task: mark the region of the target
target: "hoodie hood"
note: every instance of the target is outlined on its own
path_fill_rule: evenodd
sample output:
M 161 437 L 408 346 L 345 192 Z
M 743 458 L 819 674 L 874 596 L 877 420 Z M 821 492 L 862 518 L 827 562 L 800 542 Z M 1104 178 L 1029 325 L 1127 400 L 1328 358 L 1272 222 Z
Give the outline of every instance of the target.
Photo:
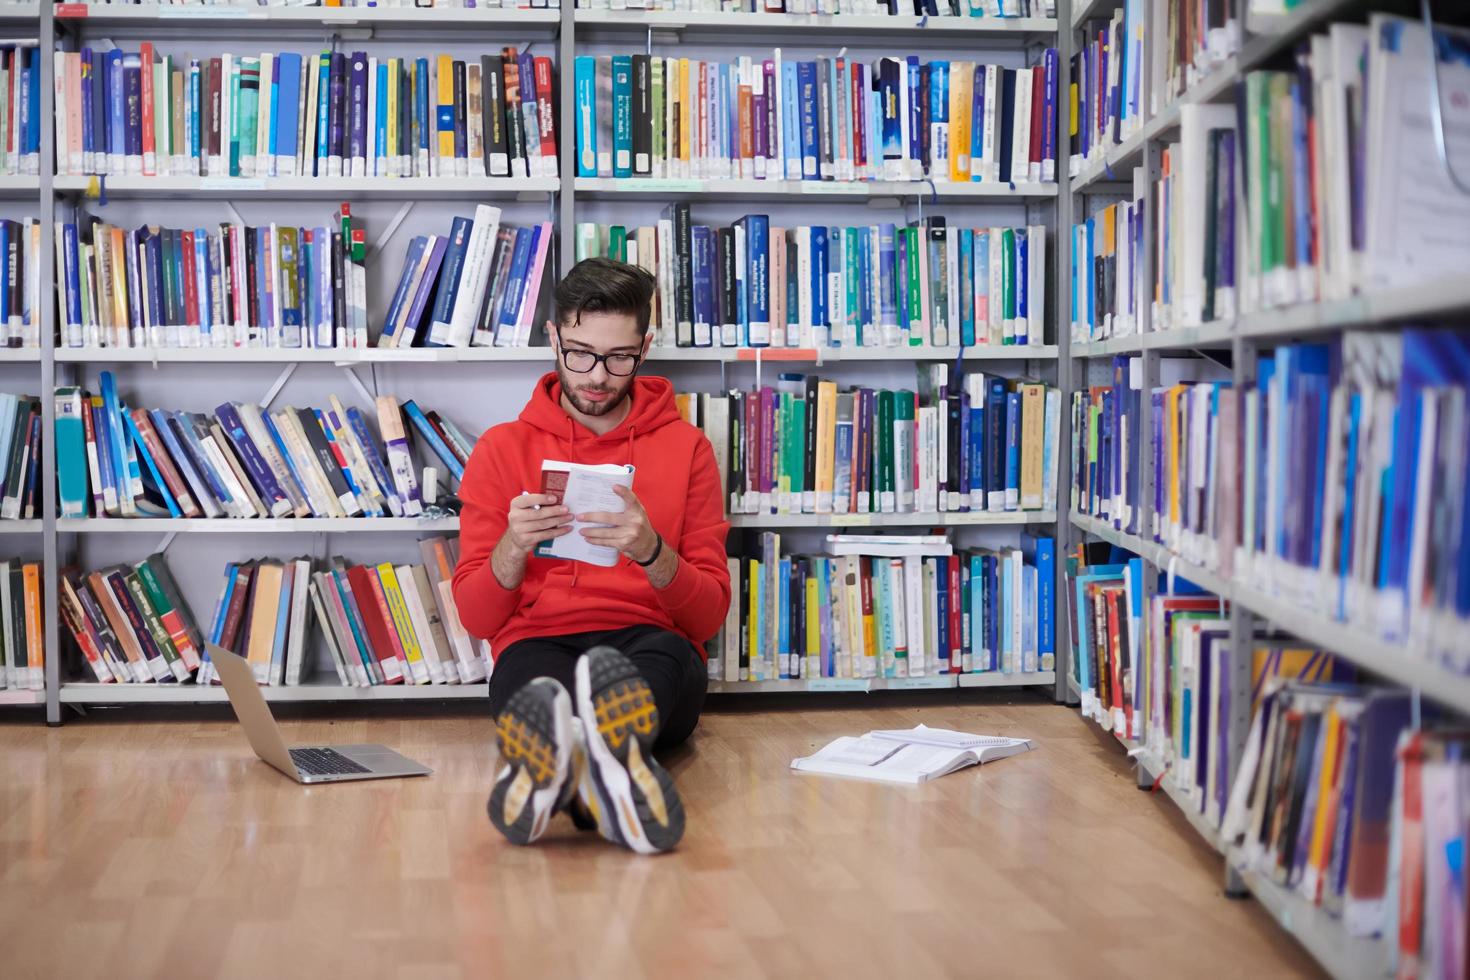
M 539 379 L 532 397 L 520 414 L 519 420 L 569 443 L 592 442 L 628 442 L 634 435 L 645 436 L 681 418 L 674 400 L 672 384 L 667 378 L 653 376 L 636 378 L 630 395 L 631 409 L 620 425 L 600 436 L 575 421 L 560 404 L 561 386 L 557 374 L 552 371 Z

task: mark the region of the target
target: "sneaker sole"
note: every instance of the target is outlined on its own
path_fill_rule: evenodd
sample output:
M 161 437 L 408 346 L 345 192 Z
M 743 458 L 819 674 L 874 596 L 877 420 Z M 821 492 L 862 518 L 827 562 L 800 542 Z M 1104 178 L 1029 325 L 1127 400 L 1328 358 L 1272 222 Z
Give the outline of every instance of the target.
M 564 690 L 550 690 L 550 686 L 532 682 L 513 695 L 495 723 L 502 768 L 486 805 L 491 822 L 512 842 L 523 846 L 539 838 L 555 813 L 569 772 L 571 735 L 569 698 Z
M 611 821 L 623 844 L 640 853 L 651 854 L 671 850 L 683 836 L 685 821 L 684 809 L 670 774 L 654 760 L 650 751 L 658 726 L 658 714 L 649 686 L 628 660 L 616 651 L 594 649 L 578 661 L 576 675 L 577 706 L 587 737 L 589 771 L 605 810 L 603 818 Z

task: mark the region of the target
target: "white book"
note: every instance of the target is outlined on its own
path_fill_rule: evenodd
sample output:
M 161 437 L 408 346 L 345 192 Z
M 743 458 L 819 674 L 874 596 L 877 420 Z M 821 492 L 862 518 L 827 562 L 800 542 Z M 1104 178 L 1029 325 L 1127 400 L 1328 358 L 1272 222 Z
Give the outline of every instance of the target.
M 631 464 L 609 464 L 591 465 L 543 459 L 541 493 L 555 496 L 556 503 L 566 506 L 572 515 L 592 513 L 622 513 L 627 505 L 614 491 L 617 486 L 631 488 L 635 471 Z M 620 555 L 615 548 L 590 542 L 581 533 L 584 529 L 609 526 L 573 519 L 569 533 L 541 543 L 534 552 L 538 556 L 582 561 L 603 567 L 614 567 Z
M 284 670 L 284 684 L 292 686 L 300 684 L 304 657 L 310 638 L 308 630 L 308 597 L 311 569 L 311 561 L 306 559 L 298 559 L 290 563 L 294 566 L 288 618 L 287 649 Z
M 405 564 L 395 567 L 394 571 L 413 632 L 419 647 L 421 658 L 414 671 L 415 677 L 426 676 L 428 683 L 439 685 L 446 684 L 445 674 L 430 632 L 428 618 L 423 609 L 414 579 L 413 566 Z
M 305 177 L 316 176 L 317 107 L 319 100 L 319 54 L 303 58 L 304 83 L 302 87 L 304 94 L 304 101 L 300 116 L 302 137 L 298 150 L 298 173 Z
M 453 598 L 451 581 L 444 580 L 437 583 L 436 588 L 441 606 L 446 612 L 441 614 L 454 654 L 462 683 L 474 683 L 487 677 L 484 665 L 471 638 L 461 623 Z
M 1177 292 L 1175 299 L 1176 322 L 1181 327 L 1199 326 L 1203 321 L 1205 281 L 1204 266 L 1208 176 L 1207 172 L 1209 131 L 1213 129 L 1235 130 L 1236 111 L 1233 105 L 1190 104 L 1181 108 L 1181 166 L 1174 179 L 1179 197 L 1174 209 L 1180 222 L 1181 241 L 1176 253 L 1175 281 Z
M 360 168 L 359 176 L 376 176 L 382 173 L 381 159 L 377 153 L 378 87 L 378 57 L 368 57 L 366 73 L 367 86 L 365 107 L 367 116 L 364 128 L 364 155 L 354 161 L 354 165 Z
M 871 732 L 861 737 L 843 736 L 825 746 L 814 755 L 793 760 L 790 767 L 796 771 L 902 784 L 920 784 L 967 767 L 1010 757 L 1036 747 L 1032 741 L 994 736 L 981 736 L 921 727 L 908 732 Z
M 275 157 L 270 150 L 270 139 L 275 127 L 275 119 L 272 110 L 272 91 L 275 87 L 272 82 L 274 55 L 269 52 L 263 52 L 260 57 L 260 80 L 258 118 L 257 122 L 255 156 L 256 177 L 265 177 L 274 176 Z
M 473 223 L 468 237 L 465 256 L 452 310 L 442 338 L 442 343 L 452 347 L 465 347 L 469 345 L 476 321 L 485 298 L 486 285 L 500 224 L 501 212 L 499 208 L 481 204 L 476 207 Z
M 350 677 L 347 663 L 335 629 L 331 622 L 322 595 L 321 572 L 309 579 L 308 590 L 311 607 L 322 630 L 335 669 L 341 686 L 354 686 Z M 287 677 L 288 685 L 292 683 L 290 661 L 288 660 Z M 300 683 L 298 674 L 295 683 Z
M 904 608 L 907 620 L 905 630 L 908 643 L 907 676 L 924 676 L 927 650 L 924 608 L 924 566 L 922 557 L 904 556 L 903 561 Z
M 63 168 L 61 172 L 67 174 L 81 173 L 79 160 L 73 162 L 69 149 L 67 120 L 71 95 L 66 76 L 66 64 L 73 57 L 71 53 L 63 53 L 54 59 L 54 74 L 53 78 L 56 158 Z

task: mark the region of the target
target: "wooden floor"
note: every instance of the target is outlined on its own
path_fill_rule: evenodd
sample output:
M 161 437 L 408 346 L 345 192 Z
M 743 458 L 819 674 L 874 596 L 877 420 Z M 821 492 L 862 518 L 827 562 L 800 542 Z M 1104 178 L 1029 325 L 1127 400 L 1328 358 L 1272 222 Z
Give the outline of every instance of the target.
M 1222 897 L 1218 861 L 1163 799 L 1137 791 L 1122 753 L 1066 709 L 1020 695 L 983 701 L 728 711 L 707 715 L 691 746 L 671 761 L 689 813 L 686 842 L 669 857 L 640 858 L 573 829 L 563 817 L 550 837 L 527 849 L 508 845 L 490 826 L 483 811 L 493 763 L 488 718 L 438 715 L 285 723 L 290 742 L 386 742 L 436 769 L 429 778 L 300 788 L 255 760 L 234 724 L 219 720 L 79 720 L 50 731 L 33 720 L 0 723 L 0 967 L 5 977 L 402 977 L 781 977 L 1072 976 L 1085 977 L 1311 976 L 1315 965 L 1254 903 Z M 792 775 L 786 765 L 840 734 L 918 724 L 1037 738 L 1040 750 L 914 789 Z

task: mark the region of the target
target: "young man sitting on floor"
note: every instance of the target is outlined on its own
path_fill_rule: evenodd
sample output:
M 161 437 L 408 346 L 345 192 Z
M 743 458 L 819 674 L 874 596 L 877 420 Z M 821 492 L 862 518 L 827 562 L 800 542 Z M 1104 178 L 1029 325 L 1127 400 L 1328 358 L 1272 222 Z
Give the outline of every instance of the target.
M 513 842 L 526 844 L 540 837 L 555 812 L 570 807 L 575 817 L 591 815 L 604 837 L 646 854 L 670 849 L 682 836 L 685 813 L 670 777 L 649 752 L 682 743 L 693 732 L 706 694 L 707 674 L 702 646 L 721 626 L 730 598 L 722 491 L 712 447 L 701 432 L 680 418 L 668 379 L 636 376 L 652 340 L 648 332 L 654 279 L 642 269 L 603 258 L 579 262 L 557 286 L 548 333 L 556 361 L 516 420 L 490 429 L 479 439 L 462 479 L 461 558 L 452 583 L 462 623 L 471 634 L 490 640 L 496 659 L 488 687 L 502 763 L 488 803 L 491 821 Z M 589 464 L 633 464 L 633 489 L 617 488 L 626 508 L 620 513 L 572 514 L 540 491 L 543 459 Z M 597 525 L 579 533 L 621 553 L 614 568 L 535 555 L 536 544 L 571 532 L 572 518 Z M 575 686 L 575 717 L 567 690 Z

